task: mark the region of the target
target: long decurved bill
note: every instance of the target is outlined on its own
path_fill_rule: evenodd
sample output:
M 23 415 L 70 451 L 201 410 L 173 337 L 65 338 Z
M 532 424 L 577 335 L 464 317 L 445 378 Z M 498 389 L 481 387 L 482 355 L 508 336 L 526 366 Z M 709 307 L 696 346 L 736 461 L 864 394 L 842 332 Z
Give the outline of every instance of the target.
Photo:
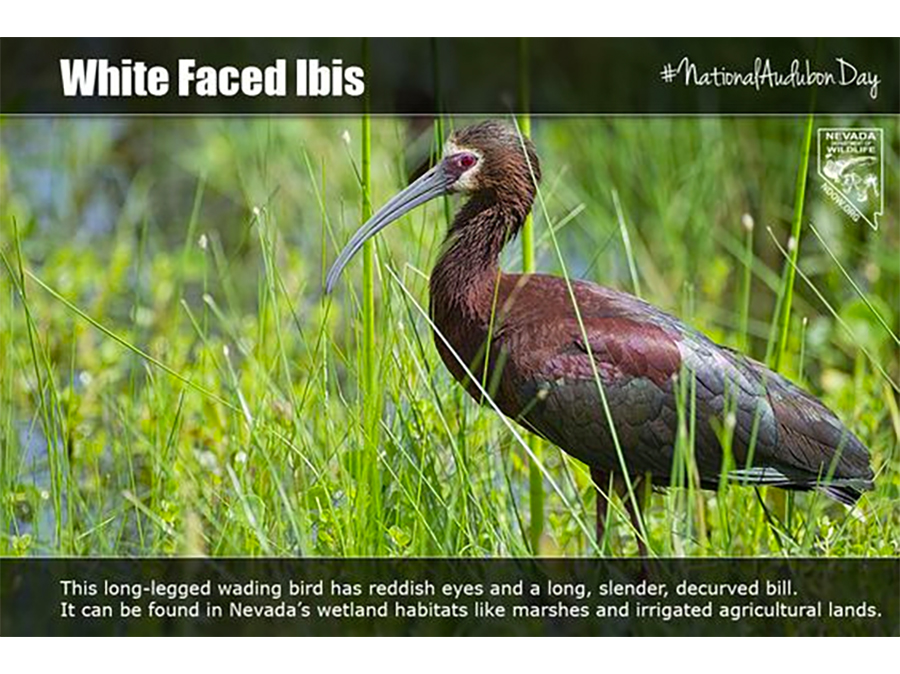
M 331 268 L 326 278 L 325 293 L 331 293 L 341 273 L 352 258 L 362 247 L 364 243 L 388 225 L 412 209 L 434 198 L 447 193 L 450 187 L 443 164 L 438 164 L 387 202 L 376 214 L 360 227 L 343 249 Z

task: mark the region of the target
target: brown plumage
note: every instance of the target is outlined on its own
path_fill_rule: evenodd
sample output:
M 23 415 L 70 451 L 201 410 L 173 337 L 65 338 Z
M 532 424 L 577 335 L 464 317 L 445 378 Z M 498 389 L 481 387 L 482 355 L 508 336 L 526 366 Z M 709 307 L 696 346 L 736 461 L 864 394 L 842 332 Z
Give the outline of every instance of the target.
M 532 143 L 504 123 L 486 122 L 459 131 L 448 141 L 443 161 L 386 204 L 347 244 L 329 274 L 326 287 L 330 292 L 340 272 L 362 243 L 408 210 L 443 193 L 462 192 L 470 196 L 455 217 L 430 280 L 430 308 L 437 331 L 436 346 L 446 367 L 476 400 L 483 402 L 476 378 L 505 414 L 589 465 L 596 486 L 606 494 L 598 497 L 598 536 L 602 536 L 610 487 L 622 493 L 626 481 L 671 484 L 678 426 L 677 381 L 688 375 L 696 384 L 694 462 L 701 487 L 716 488 L 721 479 L 799 490 L 817 489 L 843 503 L 852 504 L 873 484 L 867 449 L 821 402 L 754 360 L 715 343 L 673 317 L 630 295 L 590 283 L 537 274 L 507 274 L 499 270 L 500 251 L 518 232 L 531 209 L 540 177 L 540 165 Z M 733 462 L 724 467 L 720 430 L 731 429 Z M 643 530 L 634 493 L 624 500 L 637 530 Z M 596 378 L 600 379 L 612 422 L 611 429 Z

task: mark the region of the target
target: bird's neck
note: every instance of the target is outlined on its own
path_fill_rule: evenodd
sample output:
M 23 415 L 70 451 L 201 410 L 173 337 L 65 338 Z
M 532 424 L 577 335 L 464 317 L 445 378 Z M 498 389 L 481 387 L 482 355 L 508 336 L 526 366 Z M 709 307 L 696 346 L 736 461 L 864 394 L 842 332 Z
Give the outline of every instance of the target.
M 448 232 L 442 253 L 432 273 L 430 283 L 430 296 L 433 316 L 439 320 L 445 313 L 447 320 L 484 321 L 488 319 L 493 305 L 496 284 L 500 273 L 499 266 L 500 253 L 508 241 L 514 237 L 524 222 L 530 207 L 517 202 L 474 195 L 458 212 Z

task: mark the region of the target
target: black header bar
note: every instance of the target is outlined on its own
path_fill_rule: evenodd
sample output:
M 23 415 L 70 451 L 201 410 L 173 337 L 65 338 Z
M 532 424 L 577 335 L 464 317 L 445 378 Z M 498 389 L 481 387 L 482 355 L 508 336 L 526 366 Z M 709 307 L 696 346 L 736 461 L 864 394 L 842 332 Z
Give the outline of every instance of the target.
M 304 38 L 288 39 L 86 38 L 52 39 L 4 38 L 0 42 L 0 113 L 7 115 L 236 114 L 342 115 L 377 114 L 506 114 L 525 111 L 540 115 L 807 114 L 813 106 L 818 114 L 900 114 L 900 38 L 641 39 L 637 38 Z

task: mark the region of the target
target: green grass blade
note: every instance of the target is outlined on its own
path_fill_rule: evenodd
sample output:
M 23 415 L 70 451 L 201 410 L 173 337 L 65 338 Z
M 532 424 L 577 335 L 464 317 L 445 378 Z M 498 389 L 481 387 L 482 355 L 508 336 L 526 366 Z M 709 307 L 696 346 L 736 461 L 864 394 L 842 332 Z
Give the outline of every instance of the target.
M 542 474 L 539 468 L 532 461 L 529 465 L 529 492 L 530 514 L 529 536 L 532 550 L 538 554 L 540 547 L 540 541 L 544 527 L 544 498 Z M 518 38 L 519 107 L 520 113 L 517 119 L 520 131 L 524 137 L 531 137 L 531 116 L 527 113 L 529 106 L 529 94 L 528 47 L 527 38 Z M 533 216 L 528 214 L 521 230 L 522 269 L 525 274 L 535 272 L 535 240 Z M 535 436 L 530 436 L 529 445 L 537 457 L 541 454 L 541 440 Z
M 786 267 L 784 277 L 784 287 L 782 293 L 782 301 L 778 344 L 775 350 L 773 367 L 776 371 L 780 370 L 787 349 L 795 275 L 801 240 L 801 226 L 803 217 L 812 133 L 814 120 L 814 114 L 808 114 L 801 149 L 801 158 L 797 173 L 795 188 L 795 197 L 791 231 L 788 248 L 791 256 L 790 263 Z

